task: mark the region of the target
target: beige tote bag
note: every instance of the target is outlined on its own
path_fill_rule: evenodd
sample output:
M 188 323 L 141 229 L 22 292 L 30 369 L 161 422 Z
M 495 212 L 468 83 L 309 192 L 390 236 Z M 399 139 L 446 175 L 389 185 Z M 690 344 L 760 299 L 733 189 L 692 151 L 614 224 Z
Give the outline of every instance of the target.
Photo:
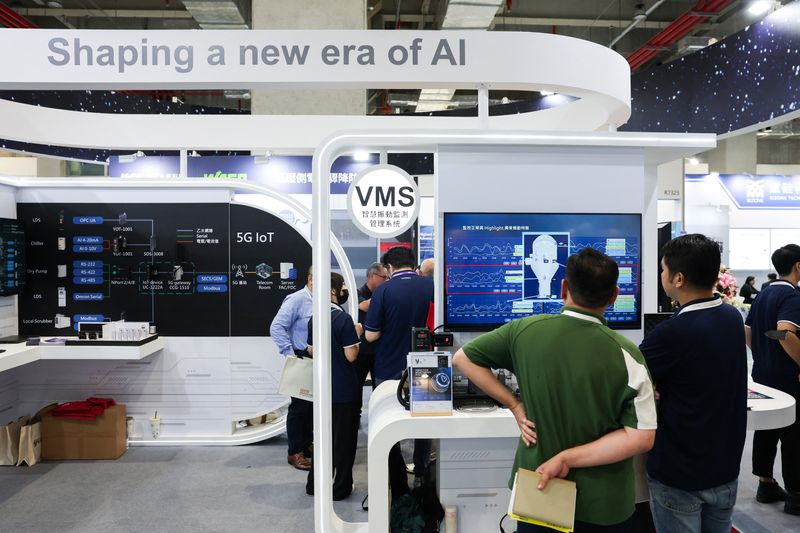
M 19 446 L 19 456 L 15 466 L 19 466 L 24 462 L 29 466 L 33 466 L 41 461 L 41 451 L 42 447 L 41 434 L 41 420 L 38 418 L 34 418 L 27 424 L 21 427 Z
M 301 358 L 294 356 L 286 356 L 283 369 L 278 389 L 279 393 L 296 398 L 309 401 L 313 401 L 313 358 Z
M 21 430 L 30 420 L 29 416 L 24 416 L 4 426 L 0 427 L 0 465 L 5 465 L 16 466 L 18 459 Z

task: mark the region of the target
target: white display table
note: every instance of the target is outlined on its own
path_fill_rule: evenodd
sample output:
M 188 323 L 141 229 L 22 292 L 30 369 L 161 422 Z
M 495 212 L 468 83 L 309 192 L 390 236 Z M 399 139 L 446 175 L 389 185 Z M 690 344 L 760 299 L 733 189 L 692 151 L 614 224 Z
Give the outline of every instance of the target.
M 24 343 L 10 344 L 0 345 L 0 349 L 6 350 L 0 354 L 0 373 L 26 364 L 34 362 L 40 359 L 40 351 L 38 346 L 28 346 Z
M 8 370 L 40 360 L 140 360 L 164 348 L 166 342 L 160 337 L 139 346 L 122 345 L 118 346 L 100 345 L 95 346 L 89 345 L 59 345 L 49 344 L 29 346 L 24 343 L 12 344 L 0 344 L 0 349 L 6 350 L 0 356 L 0 372 Z
M 457 411 L 451 416 L 413 417 L 396 401 L 397 380 L 383 382 L 372 394 L 369 404 L 368 469 L 368 492 L 370 496 L 369 521 L 368 529 L 369 533 L 385 533 L 389 530 L 388 455 L 391 447 L 401 440 L 415 438 L 426 438 L 441 439 L 454 438 L 519 437 L 519 430 L 512 414 L 506 409 L 499 409 L 485 413 L 465 413 Z M 749 389 L 771 397 L 771 399 L 748 400 L 747 430 L 779 428 L 792 424 L 795 419 L 795 402 L 793 397 L 780 391 L 750 382 Z
M 779 390 L 756 383 L 750 382 L 747 387 L 755 392 L 766 395 L 770 399 L 752 399 L 748 400 L 747 430 L 765 430 L 785 427 L 794 423 L 796 414 L 795 400 L 792 396 Z

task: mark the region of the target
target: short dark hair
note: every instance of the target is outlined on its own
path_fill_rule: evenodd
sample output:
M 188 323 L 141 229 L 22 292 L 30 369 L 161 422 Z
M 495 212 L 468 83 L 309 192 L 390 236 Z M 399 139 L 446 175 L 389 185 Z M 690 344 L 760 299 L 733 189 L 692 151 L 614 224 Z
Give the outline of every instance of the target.
M 566 282 L 572 299 L 578 305 L 589 308 L 596 308 L 609 305 L 614 295 L 619 273 L 618 265 L 612 258 L 592 248 L 585 248 L 578 253 L 572 255 L 568 258 L 565 275 Z
M 338 296 L 344 285 L 344 277 L 340 274 L 335 272 L 331 272 L 331 289 L 335 291 Z
M 396 246 L 389 249 L 383 256 L 381 260 L 382 264 L 390 265 L 394 268 L 413 268 L 416 263 L 414 252 L 409 248 L 401 246 Z
M 687 284 L 697 289 L 709 289 L 716 285 L 720 271 L 721 255 L 719 244 L 702 234 L 686 234 L 671 240 L 664 245 L 661 250 L 661 256 L 670 274 L 674 276 L 678 272 L 682 273 Z
M 751 281 L 755 281 L 755 277 L 753 276 L 747 276 L 745 280 L 745 284 L 749 284 Z
M 776 273 L 772 273 L 772 272 L 768 274 L 767 277 L 770 280 L 776 280 L 778 276 L 777 275 Z
M 790 274 L 794 265 L 800 261 L 800 247 L 796 244 L 789 244 L 776 250 L 772 255 L 771 260 L 779 275 L 786 275 Z

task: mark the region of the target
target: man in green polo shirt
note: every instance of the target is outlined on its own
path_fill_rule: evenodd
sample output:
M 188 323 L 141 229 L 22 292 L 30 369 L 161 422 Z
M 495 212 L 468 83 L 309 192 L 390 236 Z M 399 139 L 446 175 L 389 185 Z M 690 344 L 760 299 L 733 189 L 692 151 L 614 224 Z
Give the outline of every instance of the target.
M 553 477 L 567 478 L 577 483 L 576 532 L 633 532 L 634 484 L 632 457 L 650 450 L 655 439 L 656 415 L 653 387 L 643 358 L 635 344 L 607 327 L 602 313 L 618 296 L 616 261 L 596 250 L 588 248 L 568 258 L 561 294 L 566 306 L 559 315 L 540 315 L 513 321 L 466 344 L 454 357 L 454 364 L 478 386 L 511 410 L 520 426 L 521 435 L 511 479 L 519 466 L 542 474 L 540 489 Z M 497 381 L 490 368 L 506 368 L 518 377 L 521 401 Z M 539 531 L 539 526 L 519 522 L 517 532 Z

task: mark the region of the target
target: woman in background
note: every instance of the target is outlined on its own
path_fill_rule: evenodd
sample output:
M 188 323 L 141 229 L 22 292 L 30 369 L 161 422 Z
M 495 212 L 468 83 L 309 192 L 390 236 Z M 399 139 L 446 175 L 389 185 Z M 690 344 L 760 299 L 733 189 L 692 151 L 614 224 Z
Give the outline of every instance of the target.
M 744 304 L 751 304 L 754 298 L 758 295 L 760 291 L 755 288 L 755 280 L 754 276 L 748 276 L 744 284 L 740 290 L 739 295 L 740 296 L 744 297 Z

